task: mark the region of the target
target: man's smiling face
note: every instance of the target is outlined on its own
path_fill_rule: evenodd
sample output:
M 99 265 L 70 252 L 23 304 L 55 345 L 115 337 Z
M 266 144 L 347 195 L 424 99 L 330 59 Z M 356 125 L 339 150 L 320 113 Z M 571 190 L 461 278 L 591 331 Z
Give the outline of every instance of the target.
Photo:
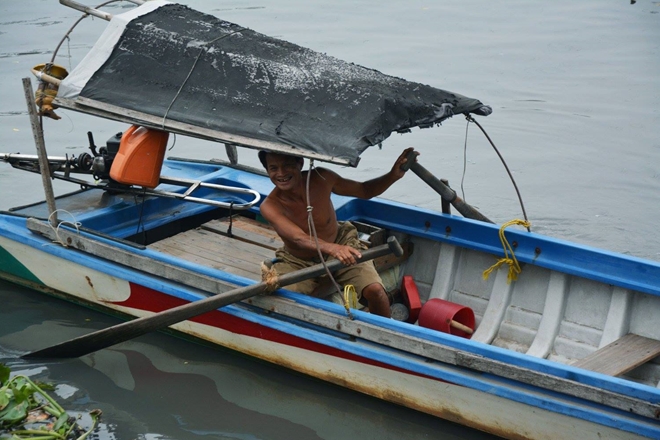
M 299 185 L 302 177 L 301 173 L 303 164 L 302 158 L 274 153 L 267 153 L 266 158 L 267 165 L 266 168 L 269 178 L 278 189 L 285 191 L 295 188 Z

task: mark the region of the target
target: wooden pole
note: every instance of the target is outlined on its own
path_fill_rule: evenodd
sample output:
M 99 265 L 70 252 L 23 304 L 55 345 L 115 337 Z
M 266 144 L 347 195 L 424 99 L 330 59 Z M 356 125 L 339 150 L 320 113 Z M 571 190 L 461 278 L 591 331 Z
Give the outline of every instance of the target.
M 441 197 L 441 208 L 443 213 L 446 214 L 451 214 L 451 205 L 449 201 Z M 441 182 L 448 187 L 449 187 L 449 183 L 447 179 L 440 179 Z
M 91 8 L 79 3 L 72 0 L 60 0 L 60 4 L 64 5 L 77 10 L 93 16 L 109 21 L 113 18 L 112 14 L 101 11 L 97 9 Z
M 407 157 L 408 160 L 401 167 L 404 171 L 409 169 L 412 171 L 440 195 L 444 199 L 448 200 L 464 217 L 489 223 L 495 223 L 489 219 L 459 197 L 454 190 L 450 188 L 415 160 L 415 153 L 413 150 Z
M 45 146 L 43 134 L 43 128 L 37 112 L 34 100 L 34 94 L 30 78 L 23 78 L 22 81 L 34 139 L 36 146 L 39 165 L 49 213 L 49 217 L 51 225 L 56 226 L 58 223 L 55 200 L 51 179 L 51 173 Z
M 236 145 L 228 143 L 224 143 L 225 147 L 228 159 L 229 159 L 230 164 L 234 165 L 238 164 L 238 154 Z

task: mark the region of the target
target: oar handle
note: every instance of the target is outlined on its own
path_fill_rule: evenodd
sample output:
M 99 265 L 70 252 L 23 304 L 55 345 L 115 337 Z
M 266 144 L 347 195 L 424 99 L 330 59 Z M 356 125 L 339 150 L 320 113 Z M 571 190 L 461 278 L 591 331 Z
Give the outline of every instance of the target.
M 110 346 L 129 340 L 147 333 L 165 328 L 171 325 L 219 308 L 268 291 L 269 287 L 265 282 L 255 284 L 235 289 L 213 296 L 179 306 L 148 316 L 139 318 L 69 340 L 59 344 L 23 355 L 22 358 L 72 358 L 79 357 Z M 308 268 L 281 275 L 278 280 L 279 286 L 285 286 L 316 277 L 325 273 L 325 268 L 322 263 Z M 393 252 L 397 256 L 403 255 L 403 250 L 394 236 L 388 238 L 387 243 L 364 251 L 358 262 L 367 261 Z M 325 263 L 331 272 L 345 266 L 338 260 L 333 260 Z
M 450 202 L 464 217 L 489 223 L 495 223 L 489 219 L 459 197 L 456 192 L 445 184 L 415 160 L 416 152 L 412 151 L 407 155 L 407 161 L 400 167 L 405 171 L 409 169 L 412 171 L 433 189 L 444 199 Z
M 413 150 L 410 150 L 406 156 L 406 162 L 402 164 L 400 168 L 404 171 L 408 171 L 411 167 L 412 164 L 417 163 L 415 159 L 418 154 L 418 153 Z
M 373 248 L 361 251 L 361 258 L 355 260 L 358 263 L 371 260 L 391 253 L 398 257 L 402 256 L 404 252 L 396 237 L 389 236 L 386 244 L 380 245 Z M 321 263 L 307 268 L 284 274 L 279 276 L 278 283 L 281 286 L 285 286 L 298 283 L 307 279 L 314 278 L 326 273 L 324 265 Z M 345 267 L 338 259 L 326 262 L 328 269 L 332 272 Z

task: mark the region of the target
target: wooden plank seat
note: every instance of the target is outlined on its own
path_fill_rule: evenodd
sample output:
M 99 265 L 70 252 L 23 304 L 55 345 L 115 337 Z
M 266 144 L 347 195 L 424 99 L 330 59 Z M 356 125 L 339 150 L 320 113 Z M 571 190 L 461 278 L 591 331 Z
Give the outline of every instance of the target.
M 234 216 L 232 223 L 232 236 L 238 240 L 248 243 L 255 244 L 274 251 L 282 246 L 283 244 L 281 239 L 270 225 L 242 216 Z M 392 254 L 383 256 L 374 260 L 377 270 L 381 272 L 390 268 L 406 260 L 412 254 L 412 244 L 408 242 L 401 243 L 404 253 L 401 257 L 397 257 Z M 229 235 L 229 218 L 209 221 L 200 227 L 203 229 L 225 235 Z M 374 234 L 378 236 L 379 244 L 385 242 L 386 237 L 378 231 Z
M 629 333 L 573 364 L 575 366 L 613 376 L 618 376 L 631 370 L 660 355 L 660 341 Z

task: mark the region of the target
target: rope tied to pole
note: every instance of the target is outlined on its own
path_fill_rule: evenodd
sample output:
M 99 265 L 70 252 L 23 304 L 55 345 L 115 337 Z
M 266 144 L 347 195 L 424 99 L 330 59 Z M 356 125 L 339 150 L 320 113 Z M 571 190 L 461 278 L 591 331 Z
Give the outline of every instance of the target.
M 267 289 L 267 293 L 271 293 L 276 290 L 280 288 L 279 281 L 279 276 L 272 263 L 272 261 L 267 262 L 270 263 L 262 262 L 261 265 L 261 276 L 262 282 L 266 283 Z
M 512 247 L 509 243 L 503 231 L 509 226 L 514 225 L 519 225 L 529 229 L 531 224 L 528 220 L 514 219 L 502 225 L 499 231 L 499 235 L 504 251 L 504 257 L 499 259 L 495 264 L 483 272 L 483 276 L 484 280 L 487 280 L 492 272 L 504 264 L 509 264 L 509 271 L 507 279 L 507 283 L 509 284 L 513 281 L 517 280 L 518 276 L 521 272 L 521 267 L 515 255 Z
M 59 230 L 62 225 L 69 225 L 76 229 L 76 231 L 79 235 L 82 223 L 76 220 L 75 216 L 71 213 L 63 209 L 56 209 L 49 215 L 48 219 L 48 223 L 50 227 L 54 232 L 57 240 L 53 240 L 53 243 L 59 244 L 66 248 L 69 247 L 68 243 L 59 236 Z M 57 219 L 57 212 L 61 212 L 69 215 L 74 221 L 60 221 L 57 226 L 53 226 L 53 219 Z

